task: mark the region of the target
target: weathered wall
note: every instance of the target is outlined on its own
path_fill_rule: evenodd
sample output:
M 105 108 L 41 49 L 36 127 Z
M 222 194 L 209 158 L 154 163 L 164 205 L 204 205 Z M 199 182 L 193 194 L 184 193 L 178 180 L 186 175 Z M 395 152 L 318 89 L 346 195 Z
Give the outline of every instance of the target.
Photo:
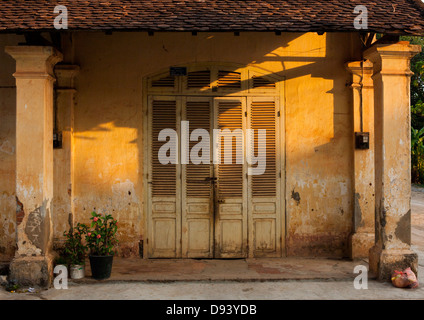
M 361 58 L 351 52 L 360 45 L 351 34 L 286 34 L 281 36 L 259 33 L 247 34 L 243 33 L 237 37 L 232 34 L 183 34 L 159 33 L 149 37 L 146 33 L 115 33 L 111 35 L 85 33 L 74 36 L 75 63 L 82 68 L 77 79 L 77 97 L 74 134 L 75 142 L 75 216 L 77 220 L 87 220 L 92 210 L 106 211 L 114 214 L 121 221 L 120 234 L 125 254 L 137 253 L 137 242 L 143 235 L 142 170 L 142 77 L 167 68 L 172 65 L 205 61 L 231 62 L 256 65 L 285 77 L 286 133 L 286 176 L 287 254 L 292 255 L 330 255 L 341 256 L 346 253 L 347 237 L 351 230 L 353 205 L 352 186 L 353 165 L 351 91 L 346 85 L 350 77 L 342 65 L 347 61 Z
M 13 255 L 15 250 L 16 236 L 15 230 L 16 226 L 15 174 L 16 162 L 15 156 L 16 150 L 15 142 L 16 114 L 16 95 L 15 80 L 12 75 L 15 70 L 15 63 L 12 57 L 6 54 L 4 49 L 6 45 L 15 45 L 23 40 L 23 36 L 3 35 L 0 38 L 0 260 L 4 259 L 9 260 Z
M 60 169 L 59 163 L 69 164 L 65 151 L 55 150 L 55 191 L 53 205 L 54 238 L 56 242 L 63 238 L 63 231 L 68 228 L 69 211 L 74 207 L 74 221 L 88 223 L 91 211 L 109 212 L 119 219 L 120 254 L 124 256 L 138 255 L 139 241 L 144 236 L 143 195 L 143 105 L 142 80 L 145 76 L 165 69 L 172 65 L 205 61 L 228 62 L 261 67 L 285 78 L 286 174 L 286 242 L 288 255 L 345 256 L 348 236 L 352 228 L 353 196 L 352 184 L 353 174 L 353 145 L 352 92 L 347 84 L 351 78 L 343 66 L 346 61 L 359 60 L 359 40 L 352 34 L 301 34 L 291 33 L 278 36 L 272 33 L 211 34 L 203 33 L 193 36 L 189 33 L 156 33 L 153 37 L 143 33 L 115 33 L 108 35 L 101 33 L 76 33 L 64 50 L 65 62 L 78 65 L 80 70 L 75 82 L 76 91 L 73 124 L 74 169 L 71 186 L 68 168 Z M 13 253 L 15 216 L 14 177 L 14 124 L 15 90 L 1 88 L 0 105 L 0 252 Z M 0 84 L 13 86 L 14 60 L 4 54 L 3 43 L 14 45 L 14 37 L 0 36 Z M 59 126 L 69 121 L 63 113 L 58 115 Z M 11 146 L 5 153 L 1 147 L 6 146 Z M 65 126 L 59 130 L 72 130 Z

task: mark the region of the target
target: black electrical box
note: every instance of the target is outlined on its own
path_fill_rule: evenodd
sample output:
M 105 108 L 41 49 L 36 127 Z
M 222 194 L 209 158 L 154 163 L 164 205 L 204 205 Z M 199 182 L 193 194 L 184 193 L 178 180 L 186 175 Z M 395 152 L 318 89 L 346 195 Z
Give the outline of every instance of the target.
M 187 68 L 185 67 L 171 67 L 170 70 L 170 76 L 186 76 L 187 74 Z
M 62 147 L 62 132 L 54 132 L 53 135 L 53 148 L 56 149 L 61 149 Z
M 358 149 L 369 149 L 369 132 L 355 132 L 355 148 Z

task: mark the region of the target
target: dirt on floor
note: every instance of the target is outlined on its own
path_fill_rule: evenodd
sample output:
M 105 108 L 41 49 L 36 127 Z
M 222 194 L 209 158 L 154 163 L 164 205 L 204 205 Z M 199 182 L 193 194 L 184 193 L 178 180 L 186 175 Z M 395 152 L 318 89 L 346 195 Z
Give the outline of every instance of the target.
M 30 300 L 34 299 L 63 300 L 118 299 L 168 299 L 172 300 L 187 299 L 211 299 L 216 300 L 239 299 L 265 300 L 280 299 L 288 300 L 293 299 L 424 299 L 424 188 L 413 186 L 411 203 L 412 249 L 419 254 L 419 279 L 420 285 L 418 289 L 401 289 L 393 287 L 390 282 L 379 282 L 369 278 L 366 284 L 367 289 L 355 289 L 354 278 L 358 275 L 352 271 L 357 264 L 367 266 L 366 260 L 351 261 L 347 260 L 300 258 L 228 260 L 163 260 L 117 259 L 114 264 L 113 273 L 110 279 L 105 281 L 97 281 L 90 278 L 89 268 L 87 268 L 87 277 L 81 280 L 69 280 L 67 289 L 58 290 L 53 288 L 46 290 L 35 289 L 30 293 L 27 288 L 22 288 L 13 294 L 0 288 L 0 300 Z

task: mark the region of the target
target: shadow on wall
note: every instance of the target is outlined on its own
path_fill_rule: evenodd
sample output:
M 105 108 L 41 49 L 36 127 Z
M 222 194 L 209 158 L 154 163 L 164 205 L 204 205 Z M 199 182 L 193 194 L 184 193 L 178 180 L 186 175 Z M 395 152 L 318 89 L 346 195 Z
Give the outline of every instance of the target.
M 312 34 L 286 33 L 281 35 L 258 33 L 242 33 L 237 38 L 231 33 L 214 34 L 200 33 L 196 36 L 185 34 L 157 33 L 152 38 L 143 33 L 115 33 L 107 36 L 102 33 L 80 33 L 73 36 L 76 63 L 81 69 L 76 81 L 77 89 L 73 130 L 75 141 L 75 183 L 73 187 L 76 215 L 92 212 L 93 208 L 114 211 L 119 219 L 129 226 L 128 241 L 134 241 L 142 232 L 142 205 L 143 143 L 143 104 L 142 81 L 143 77 L 173 65 L 181 65 L 185 63 L 215 61 L 254 65 L 270 71 L 269 75 L 285 78 L 286 152 L 288 237 L 292 234 L 321 234 L 326 237 L 334 231 L 338 234 L 350 231 L 351 221 L 347 216 L 352 210 L 353 204 L 350 198 L 351 184 L 352 149 L 351 92 L 346 86 L 349 76 L 344 69 L 344 62 L 351 60 L 359 60 L 361 56 L 352 56 L 352 43 L 359 47 L 359 40 L 352 39 L 350 34 L 326 34 L 319 36 Z M 13 175 L 15 162 L 13 155 L 2 155 L 0 150 L 0 174 L 6 176 L 0 180 L 0 192 L 7 192 L 12 197 L 15 188 Z M 14 60 L 0 52 L 0 62 L 4 59 L 1 79 L 14 86 L 13 72 Z M 5 128 L 15 123 L 12 115 L 7 121 L 8 125 L 0 126 L 0 146 Z M 7 103 L 9 112 L 14 109 L 15 100 L 1 99 L 0 103 Z M 8 127 L 6 137 L 14 137 L 15 128 Z M 299 201 L 291 200 L 290 196 L 293 189 L 299 196 Z M 3 40 L 9 46 L 17 42 L 14 37 Z M 330 215 L 327 225 L 322 222 L 323 215 Z M 14 98 L 13 88 L 9 88 L 9 93 Z M 1 181 L 10 181 L 4 187 Z M 62 131 L 71 128 L 57 128 Z M 338 242 L 335 247 L 344 246 Z
M 130 181 L 136 185 L 138 200 L 142 197 L 140 180 L 143 172 L 142 109 L 142 79 L 147 75 L 153 74 L 172 66 L 211 61 L 253 65 L 272 71 L 267 75 L 285 78 L 287 210 L 288 225 L 287 236 L 298 236 L 299 241 L 288 241 L 293 247 L 292 253 L 308 255 L 314 253 L 325 254 L 337 251 L 339 256 L 344 254 L 352 223 L 353 200 L 351 196 L 353 152 L 352 144 L 351 89 L 347 87 L 350 77 L 343 64 L 347 61 L 360 59 L 360 41 L 349 34 L 325 34 L 321 36 L 310 34 L 286 33 L 280 36 L 272 34 L 252 34 L 242 33 L 237 37 L 232 34 L 176 34 L 157 33 L 152 38 L 144 34 L 117 33 L 110 36 L 95 34 L 75 35 L 76 63 L 82 68 L 77 81 L 77 102 L 74 128 L 78 158 L 76 166 L 81 173 L 76 188 L 83 199 L 93 198 L 95 194 L 110 195 L 114 181 Z M 290 198 L 293 189 L 299 196 L 299 202 Z M 121 210 L 122 216 L 131 217 L 125 210 Z M 318 247 L 312 249 L 311 241 L 315 242 Z M 130 174 L 132 169 L 140 175 Z

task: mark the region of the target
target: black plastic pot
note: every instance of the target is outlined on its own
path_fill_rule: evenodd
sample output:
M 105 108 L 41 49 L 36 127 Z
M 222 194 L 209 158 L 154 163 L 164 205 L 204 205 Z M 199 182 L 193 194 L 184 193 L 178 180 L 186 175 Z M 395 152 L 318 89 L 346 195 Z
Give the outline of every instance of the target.
M 100 280 L 109 278 L 111 274 L 113 259 L 113 255 L 107 256 L 94 256 L 90 255 L 89 257 L 92 275 L 93 279 Z

